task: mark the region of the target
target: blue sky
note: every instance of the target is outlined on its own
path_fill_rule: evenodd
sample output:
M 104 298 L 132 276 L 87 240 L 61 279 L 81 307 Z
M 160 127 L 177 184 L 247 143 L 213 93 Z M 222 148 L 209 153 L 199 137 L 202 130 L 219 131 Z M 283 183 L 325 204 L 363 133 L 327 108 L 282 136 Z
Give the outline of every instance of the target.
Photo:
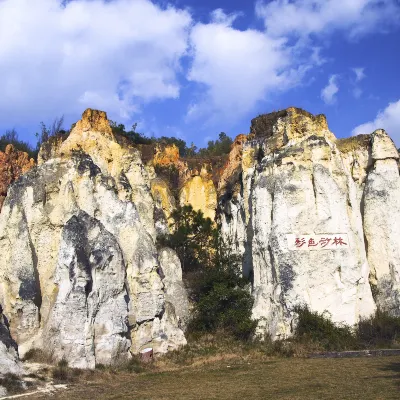
M 147 134 L 178 136 L 201 147 L 223 130 L 231 136 L 249 132 L 250 120 L 260 114 L 292 106 L 301 107 L 313 113 L 326 114 L 330 128 L 339 137 L 346 137 L 356 133 L 369 133 L 378 128 L 385 128 L 400 148 L 400 0 L 274 0 L 270 1 L 226 0 L 173 0 L 169 1 L 131 0 L 0 0 L 0 133 L 15 127 L 22 138 L 32 141 L 41 121 L 47 123 L 64 114 L 65 127 L 78 120 L 87 107 L 102 109 L 108 113 L 109 118 L 129 126 L 138 121 L 138 130 Z

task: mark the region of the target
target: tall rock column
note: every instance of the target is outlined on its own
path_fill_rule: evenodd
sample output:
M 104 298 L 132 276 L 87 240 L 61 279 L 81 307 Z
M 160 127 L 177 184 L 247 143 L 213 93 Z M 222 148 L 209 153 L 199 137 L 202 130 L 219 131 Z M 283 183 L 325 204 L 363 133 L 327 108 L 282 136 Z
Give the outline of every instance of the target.
M 373 164 L 368 174 L 365 185 L 363 202 L 364 214 L 364 229 L 369 263 L 371 268 L 371 282 L 377 304 L 380 309 L 388 311 L 394 315 L 400 316 L 400 181 L 398 160 L 399 154 L 393 142 L 384 130 L 377 130 L 372 135 L 372 154 Z
M 22 353 L 34 347 L 40 348 L 52 354 L 55 361 L 65 357 L 73 367 L 93 368 L 96 363 L 108 364 L 129 358 L 131 352 L 136 353 L 145 347 L 152 346 L 155 353 L 177 348 L 186 342 L 172 303 L 167 301 L 164 280 L 169 281 L 168 271 L 162 276 L 156 240 L 156 233 L 154 217 L 155 206 L 150 189 L 150 181 L 137 149 L 127 145 L 122 146 L 113 134 L 105 113 L 88 109 L 65 141 L 57 142 L 50 152 L 41 152 L 41 163 L 11 185 L 0 216 L 0 300 L 9 316 L 11 331 Z
M 306 305 L 314 311 L 324 313 L 336 323 L 355 324 L 360 318 L 370 316 L 376 310 L 369 284 L 369 266 L 366 255 L 358 184 L 354 182 L 351 172 L 343 159 L 335 137 L 329 130 L 324 115 L 314 116 L 300 109 L 291 108 L 279 112 L 261 116 L 252 121 L 251 133 L 243 146 L 240 170 L 237 181 L 230 184 L 230 193 L 220 193 L 222 227 L 225 237 L 243 257 L 243 272 L 251 278 L 254 299 L 253 316 L 259 320 L 259 333 L 269 334 L 274 338 L 285 338 L 293 333 L 296 306 Z

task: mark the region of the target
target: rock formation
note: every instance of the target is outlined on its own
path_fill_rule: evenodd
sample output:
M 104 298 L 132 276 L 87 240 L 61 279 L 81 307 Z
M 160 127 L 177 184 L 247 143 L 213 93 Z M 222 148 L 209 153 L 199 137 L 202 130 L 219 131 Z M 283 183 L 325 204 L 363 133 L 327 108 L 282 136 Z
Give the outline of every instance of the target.
M 324 115 L 314 116 L 300 109 L 289 109 L 257 117 L 252 122 L 249 135 L 239 135 L 234 141 L 229 157 L 216 160 L 180 159 L 177 147 L 141 147 L 142 153 L 112 131 L 104 112 L 87 109 L 68 137 L 54 138 L 42 146 L 37 167 L 31 169 L 32 162 L 17 163 L 22 169 L 3 169 L 8 185 L 23 172 L 30 169 L 10 186 L 0 216 L 0 300 L 10 321 L 11 332 L 22 354 L 33 347 L 43 348 L 57 359 L 66 358 L 72 366 L 93 368 L 96 363 L 110 364 L 150 346 L 158 353 L 174 349 L 185 343 L 183 331 L 188 320 L 190 308 L 178 258 L 170 248 L 156 248 L 156 235 L 166 233 L 176 204 L 190 204 L 221 224 L 222 234 L 243 261 L 243 273 L 251 278 L 254 302 L 253 317 L 259 319 L 259 332 L 277 338 L 290 337 L 296 320 L 295 306 L 306 305 L 315 311 L 324 312 L 335 322 L 353 325 L 379 308 L 400 316 L 400 195 L 399 154 L 390 138 L 383 130 L 347 139 L 337 139 L 329 129 Z
M 23 371 L 22 367 L 18 359 L 18 348 L 16 342 L 12 338 L 9 330 L 9 326 L 7 318 L 3 314 L 3 309 L 0 303 L 0 376 L 10 373 L 13 374 L 20 375 Z M 1 389 L 0 392 L 1 395 Z
M 186 342 L 171 302 L 167 302 L 163 279 L 168 280 L 168 271 L 180 269 L 179 261 L 171 255 L 168 262 L 175 264 L 161 274 L 159 255 L 155 245 L 156 231 L 154 220 L 155 209 L 148 176 L 137 150 L 130 147 L 122 147 L 115 138 L 108 123 L 105 113 L 88 109 L 65 141 L 58 141 L 47 154 L 42 153 L 39 166 L 29 171 L 10 187 L 0 217 L 0 301 L 9 315 L 11 330 L 23 353 L 36 346 L 50 352 L 56 360 L 64 357 L 75 367 L 92 368 L 98 363 L 107 364 L 128 358 L 131 350 L 135 354 L 145 347 L 152 346 L 155 352 L 164 352 L 178 347 Z
M 260 320 L 259 330 L 281 338 L 290 336 L 295 316 L 293 309 L 297 305 L 308 305 L 312 310 L 327 312 L 334 322 L 352 325 L 362 318 L 373 314 L 377 306 L 400 316 L 400 182 L 398 164 L 398 153 L 392 141 L 383 130 L 353 138 L 339 140 L 329 131 L 324 115 L 314 116 L 300 109 L 290 108 L 283 111 L 261 116 L 252 121 L 251 133 L 236 155 L 224 182 L 220 182 L 220 203 L 223 234 L 243 258 L 243 272 L 252 278 L 252 290 L 255 300 L 253 315 Z
M 4 153 L 0 151 L 0 211 L 6 196 L 9 185 L 16 180 L 20 176 L 32 168 L 35 164 L 34 160 L 29 158 L 28 154 L 24 152 L 16 150 L 13 145 L 10 144 L 6 146 Z
M 209 160 L 198 159 L 189 166 L 187 162 L 181 159 L 179 155 L 179 149 L 174 145 L 162 147 L 158 146 L 155 150 L 155 154 L 150 163 L 159 173 L 155 175 L 152 180 L 152 194 L 153 194 L 168 220 L 177 201 L 181 206 L 190 204 L 196 210 L 202 211 L 205 217 L 214 220 L 215 218 L 217 206 L 217 192 L 213 177 L 213 167 Z M 173 196 L 171 189 L 176 192 Z

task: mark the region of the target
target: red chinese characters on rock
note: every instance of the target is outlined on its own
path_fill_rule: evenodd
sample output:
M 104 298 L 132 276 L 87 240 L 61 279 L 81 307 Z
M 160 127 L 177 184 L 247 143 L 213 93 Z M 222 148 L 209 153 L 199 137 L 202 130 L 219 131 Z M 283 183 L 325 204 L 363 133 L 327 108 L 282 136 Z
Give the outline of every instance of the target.
M 332 250 L 349 247 L 348 242 L 347 234 L 319 235 L 300 235 L 288 234 L 287 237 L 289 249 L 296 250 Z
M 303 246 L 305 243 L 306 245 L 306 242 L 304 238 L 296 238 L 295 242 L 295 246 L 299 248 Z
M 318 246 L 318 242 L 317 244 L 313 238 L 310 238 L 308 242 L 308 247 L 314 247 Z
M 347 243 L 345 243 L 341 237 L 337 238 L 335 236 L 333 243 L 333 244 L 342 246 L 343 245 L 347 245 Z

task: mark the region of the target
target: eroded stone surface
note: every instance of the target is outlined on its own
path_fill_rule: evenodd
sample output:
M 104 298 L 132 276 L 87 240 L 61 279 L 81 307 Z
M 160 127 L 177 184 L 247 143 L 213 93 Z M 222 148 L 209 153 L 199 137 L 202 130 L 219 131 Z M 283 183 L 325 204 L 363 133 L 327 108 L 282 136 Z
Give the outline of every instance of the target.
M 155 245 L 154 203 L 150 190 L 149 178 L 136 149 L 120 147 L 106 127 L 105 113 L 84 112 L 82 123 L 77 123 L 70 135 L 53 153 L 54 157 L 24 175 L 11 186 L 0 216 L 0 250 L 4 256 L 0 260 L 0 299 L 9 315 L 11 330 L 23 354 L 31 348 L 38 347 L 52 353 L 56 360 L 65 356 L 72 366 L 91 368 L 97 363 L 107 364 L 129 357 L 129 349 L 136 353 L 143 347 L 153 347 L 156 353 L 176 348 L 186 342 L 175 315 L 174 307 L 165 300 L 165 290 Z
M 220 193 L 220 203 L 223 234 L 237 252 L 243 256 L 243 272 L 252 278 L 252 290 L 255 300 L 253 315 L 260 320 L 259 329 L 261 333 L 270 333 L 274 338 L 290 336 L 295 322 L 294 306 L 304 304 L 317 311 L 327 313 L 335 323 L 355 324 L 359 319 L 373 314 L 377 304 L 395 313 L 399 310 L 399 295 L 398 288 L 400 264 L 399 257 L 400 198 L 399 189 L 400 181 L 397 162 L 398 154 L 389 138 L 383 130 L 356 138 L 337 140 L 330 131 L 323 116 L 315 117 L 301 110 L 291 108 L 280 112 L 266 115 L 252 121 L 251 134 L 241 150 L 241 163 L 236 163 L 237 179 L 226 189 Z M 350 248 L 340 248 L 336 250 L 300 251 L 289 250 L 287 234 L 308 235 L 338 234 L 345 233 L 349 237 Z M 375 300 L 372 295 L 371 286 L 374 290 Z
M 17 179 L 23 174 L 32 168 L 35 164 L 34 160 L 29 158 L 27 153 L 16 150 L 13 145 L 10 144 L 6 146 L 4 153 L 0 151 L 0 211 L 6 195 L 9 185 Z
M 10 373 L 13 374 L 20 375 L 23 373 L 23 369 L 19 361 L 18 356 L 18 347 L 16 343 L 11 336 L 9 329 L 9 325 L 8 320 L 4 314 L 3 316 L 3 309 L 0 303 L 0 376 Z M 0 393 L 1 396 L 1 390 Z

